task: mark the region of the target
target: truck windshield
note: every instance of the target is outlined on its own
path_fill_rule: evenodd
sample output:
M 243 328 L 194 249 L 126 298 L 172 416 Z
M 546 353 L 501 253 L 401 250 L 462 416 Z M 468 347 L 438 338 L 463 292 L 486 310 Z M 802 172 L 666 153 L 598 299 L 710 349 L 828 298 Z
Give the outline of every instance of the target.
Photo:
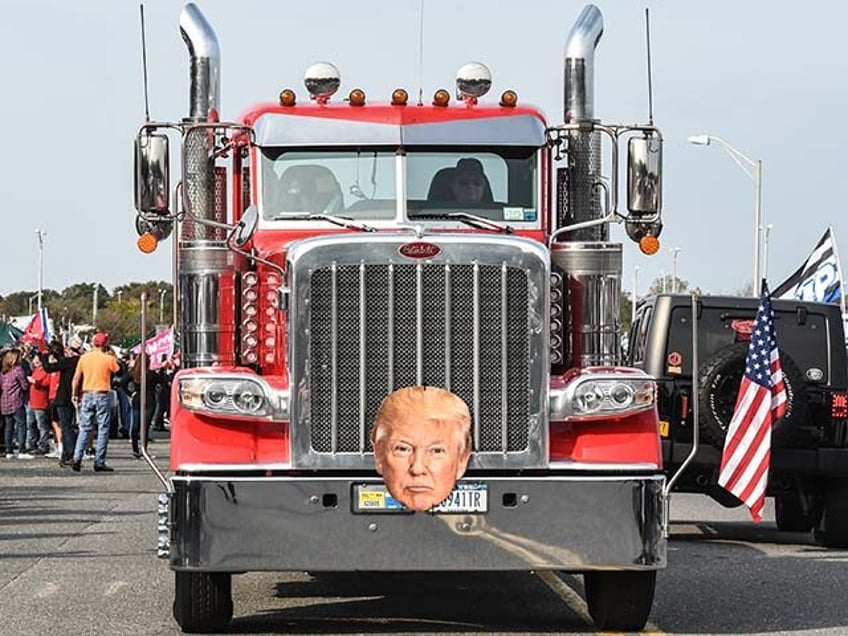
M 262 152 L 261 184 L 263 217 L 267 219 L 283 219 L 293 214 L 325 214 L 361 220 L 391 220 L 397 217 L 398 184 L 396 177 L 398 150 L 394 148 L 341 149 L 315 150 L 264 148 Z M 479 148 L 405 148 L 402 155 L 406 170 L 407 218 L 421 220 L 444 218 L 446 212 L 467 212 L 498 222 L 536 222 L 537 214 L 536 148 L 508 148 L 483 151 Z
M 536 148 L 506 148 L 483 151 L 479 148 L 453 149 L 409 150 L 407 156 L 407 190 L 408 216 L 412 219 L 425 219 L 429 216 L 436 217 L 450 211 L 468 212 L 497 222 L 535 222 L 538 216 L 536 166 Z

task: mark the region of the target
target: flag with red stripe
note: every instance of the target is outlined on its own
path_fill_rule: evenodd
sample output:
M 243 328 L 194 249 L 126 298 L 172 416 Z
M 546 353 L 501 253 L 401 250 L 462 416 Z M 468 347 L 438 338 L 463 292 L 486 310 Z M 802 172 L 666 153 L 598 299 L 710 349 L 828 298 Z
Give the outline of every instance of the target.
M 21 342 L 29 343 L 35 345 L 46 343 L 50 338 L 49 322 L 46 308 L 42 308 L 37 313 L 33 315 L 20 338 Z
M 785 414 L 787 406 L 787 394 L 780 362 L 774 326 L 774 315 L 767 284 L 763 281 L 761 298 L 750 340 L 746 361 L 746 366 L 724 446 L 718 483 L 748 506 L 754 521 L 761 521 L 767 484 L 770 459 L 771 431 L 773 424 Z

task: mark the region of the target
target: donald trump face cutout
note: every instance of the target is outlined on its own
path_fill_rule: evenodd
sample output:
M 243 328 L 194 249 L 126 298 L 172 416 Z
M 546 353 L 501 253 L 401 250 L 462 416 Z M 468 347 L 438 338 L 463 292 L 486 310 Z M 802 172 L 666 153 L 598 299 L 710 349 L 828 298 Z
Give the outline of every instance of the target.
M 471 453 L 471 421 L 469 409 L 463 400 L 448 390 L 434 387 L 414 386 L 398 389 L 384 399 L 376 415 L 371 437 L 377 471 L 383 478 L 392 497 L 412 510 L 425 511 L 442 502 L 451 492 L 456 482 L 465 473 Z

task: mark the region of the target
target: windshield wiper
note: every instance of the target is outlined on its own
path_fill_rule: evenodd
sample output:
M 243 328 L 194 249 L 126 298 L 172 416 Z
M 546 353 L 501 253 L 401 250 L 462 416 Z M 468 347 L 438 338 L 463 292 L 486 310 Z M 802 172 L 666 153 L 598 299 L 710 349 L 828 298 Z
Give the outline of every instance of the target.
M 509 234 L 513 233 L 514 229 L 510 226 L 497 223 L 480 216 L 465 212 L 453 212 L 439 213 L 423 212 L 425 213 L 409 214 L 408 216 L 409 220 L 418 219 L 457 220 L 477 229 L 492 230 L 502 233 Z
M 349 229 L 353 229 L 366 232 L 376 232 L 375 228 L 365 224 L 354 222 L 350 217 L 342 217 L 325 214 L 299 213 L 282 213 L 274 216 L 272 220 L 285 220 L 289 221 L 310 220 L 322 220 L 341 227 Z

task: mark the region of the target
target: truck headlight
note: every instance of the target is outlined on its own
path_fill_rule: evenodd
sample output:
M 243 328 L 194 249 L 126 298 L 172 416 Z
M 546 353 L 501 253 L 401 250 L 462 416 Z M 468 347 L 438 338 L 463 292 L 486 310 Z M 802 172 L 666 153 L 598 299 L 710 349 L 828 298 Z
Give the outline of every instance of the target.
M 643 373 L 623 374 L 596 373 L 587 372 L 575 378 L 564 387 L 550 390 L 550 417 L 551 421 L 590 419 L 620 416 L 652 408 L 656 398 L 656 384 L 653 378 Z
M 180 378 L 178 394 L 181 406 L 188 409 L 213 415 L 234 417 L 286 419 L 288 410 L 288 396 L 280 395 L 259 378 L 236 374 L 230 375 L 211 374 L 213 375 L 191 375 Z

